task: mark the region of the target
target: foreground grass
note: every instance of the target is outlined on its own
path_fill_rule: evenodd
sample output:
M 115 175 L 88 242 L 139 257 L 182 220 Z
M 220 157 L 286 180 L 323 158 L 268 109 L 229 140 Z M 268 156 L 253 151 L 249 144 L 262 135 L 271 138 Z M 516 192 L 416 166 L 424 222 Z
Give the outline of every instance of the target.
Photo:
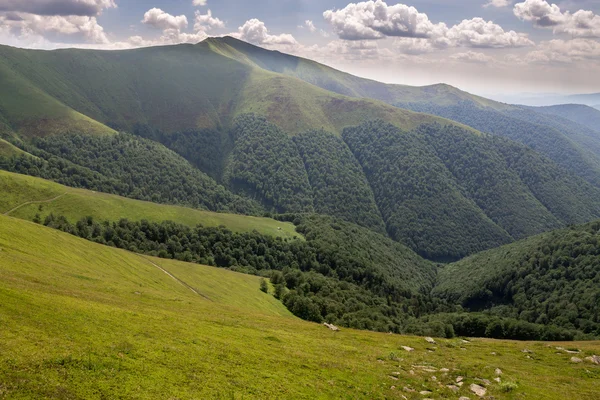
M 259 292 L 259 278 L 212 268 L 146 257 L 92 243 L 22 220 L 0 216 L 0 385 L 0 398 L 133 398 L 137 399 L 248 398 L 408 398 L 457 398 L 463 395 L 476 398 L 469 390 L 470 383 L 481 383 L 477 378 L 490 380 L 487 394 L 499 398 L 574 398 L 594 398 L 600 390 L 600 367 L 587 362 L 571 363 L 572 354 L 557 350 L 556 346 L 581 349 L 580 357 L 600 353 L 600 342 L 558 344 L 514 342 L 476 339 L 466 343 L 459 339 L 439 340 L 434 346 L 419 338 L 344 329 L 338 332 L 294 318 L 272 296 Z M 465 383 L 456 393 L 446 386 L 456 381 L 457 376 L 463 376 Z M 185 286 L 154 266 L 159 266 L 190 286 Z M 503 386 L 493 381 L 499 367 Z M 400 346 L 412 346 L 414 351 L 406 351 Z
M 96 219 L 115 221 L 124 218 L 134 221 L 145 219 L 152 222 L 158 222 L 169 220 L 190 226 L 201 224 L 208 227 L 214 227 L 222 225 L 235 232 L 250 232 L 255 230 L 263 234 L 285 238 L 302 237 L 296 232 L 293 224 L 274 220 L 275 219 L 203 211 L 183 207 L 157 204 L 81 189 L 70 188 L 50 181 L 23 175 L 0 171 L 0 213 L 4 213 L 26 202 L 34 202 L 10 212 L 12 216 L 32 221 L 38 213 L 42 220 L 51 213 L 65 216 L 72 224 L 87 216 L 92 216 Z M 41 201 L 62 196 L 51 202 L 42 204 Z

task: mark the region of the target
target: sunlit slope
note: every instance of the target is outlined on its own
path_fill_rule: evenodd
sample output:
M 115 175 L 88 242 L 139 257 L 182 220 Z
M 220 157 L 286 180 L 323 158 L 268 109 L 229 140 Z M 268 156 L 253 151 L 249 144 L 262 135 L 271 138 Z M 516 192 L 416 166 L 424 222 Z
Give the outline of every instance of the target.
M 260 292 L 258 278 L 201 266 L 149 258 L 91 243 L 26 221 L 0 216 L 0 371 L 2 396 L 8 398 L 128 398 L 145 399 L 168 398 L 307 398 L 424 398 L 419 392 L 427 390 L 430 398 L 474 397 L 469 390 L 471 383 L 483 384 L 479 379 L 490 380 L 486 393 L 499 399 L 528 397 L 532 399 L 593 398 L 600 388 L 600 368 L 588 362 L 576 364 L 569 361 L 572 355 L 554 349 L 559 345 L 582 350 L 580 357 L 599 353 L 600 346 L 597 342 L 557 344 L 480 340 L 463 343 L 460 339 L 438 340 L 438 344 L 430 345 L 420 338 L 347 330 L 335 333 L 320 325 L 305 322 L 287 315 L 287 311 L 269 295 Z M 445 385 L 455 384 L 458 376 L 464 377 L 465 384 L 456 392 Z M 154 263 L 190 286 L 185 286 L 157 268 Z M 494 382 L 496 367 L 502 369 L 501 384 Z M 400 346 L 411 346 L 415 351 L 407 352 Z
M 85 130 L 73 122 L 70 113 L 74 110 L 81 115 L 120 130 L 134 131 L 142 125 L 167 133 L 206 128 L 218 128 L 229 125 L 234 117 L 247 112 L 255 112 L 266 116 L 291 135 L 309 129 L 324 129 L 339 133 L 343 127 L 359 123 L 366 119 L 383 119 L 403 128 L 410 129 L 424 122 L 442 121 L 437 118 L 400 110 L 380 101 L 348 97 L 322 89 L 297 78 L 267 70 L 246 60 L 239 60 L 208 40 L 195 45 L 188 44 L 112 52 L 70 49 L 53 51 L 33 51 L 0 46 L 1 71 L 0 84 L 6 87 L 0 94 L 4 117 L 10 122 L 13 130 L 29 135 L 43 135 L 62 130 L 47 124 L 48 114 L 54 115 L 52 121 L 65 122 L 62 131 Z M 21 115 L 27 111 L 27 119 Z
M 217 213 L 176 206 L 164 205 L 125 198 L 119 196 L 68 187 L 42 179 L 23 175 L 0 171 L 0 213 L 10 212 L 10 216 L 31 220 L 38 214 L 42 220 L 51 213 L 64 216 L 73 223 L 84 217 L 91 216 L 100 221 L 106 220 L 115 221 L 124 218 L 134 221 L 146 220 L 156 222 L 168 220 L 191 226 L 199 224 L 208 227 L 223 225 L 235 232 L 250 232 L 254 230 L 264 234 L 286 238 L 301 237 L 295 230 L 294 224 L 278 221 L 268 218 L 254 217 L 235 214 Z

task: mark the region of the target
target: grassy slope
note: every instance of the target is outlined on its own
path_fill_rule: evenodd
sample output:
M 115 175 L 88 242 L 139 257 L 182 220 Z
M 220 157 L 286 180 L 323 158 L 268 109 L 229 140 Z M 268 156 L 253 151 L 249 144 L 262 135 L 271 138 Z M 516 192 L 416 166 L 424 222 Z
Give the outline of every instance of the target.
M 600 132 L 600 110 L 585 105 L 575 104 L 566 104 L 561 105 L 542 107 L 535 107 L 534 110 L 545 114 L 559 116 L 563 117 L 569 120 L 583 125 L 597 132 Z
M 286 238 L 301 237 L 295 230 L 294 224 L 281 222 L 272 219 L 212 212 L 168 205 L 163 205 L 80 189 L 75 189 L 42 179 L 0 171 L 0 192 L 4 193 L 0 200 L 0 213 L 6 212 L 21 204 L 31 201 L 42 201 L 65 195 L 49 203 L 33 203 L 20 208 L 10 213 L 11 216 L 31 220 L 39 213 L 42 219 L 49 214 L 64 215 L 73 223 L 86 216 L 92 216 L 98 220 L 110 220 L 115 221 L 121 218 L 126 218 L 137 221 L 144 219 L 157 222 L 169 220 L 192 226 L 199 224 L 206 226 L 216 226 L 223 225 L 234 232 L 248 232 L 254 230 L 264 234 Z
M 167 46 L 115 52 L 78 50 L 40 51 L 21 50 L 4 46 L 0 47 L 1 72 L 0 85 L 10 85 L 2 93 L 20 93 L 0 101 L 16 103 L 3 112 L 15 130 L 21 130 L 28 134 L 44 134 L 48 129 L 47 114 L 57 115 L 55 120 L 64 123 L 63 130 L 76 130 L 80 128 L 64 115 L 74 110 L 118 129 L 132 130 L 136 124 L 148 125 L 167 132 L 198 128 L 211 128 L 228 125 L 234 117 L 243 113 L 254 112 L 263 114 L 290 134 L 298 133 L 308 129 L 324 129 L 339 133 L 344 126 L 354 125 L 366 119 L 381 118 L 408 130 L 424 122 L 443 121 L 439 118 L 397 109 L 380 101 L 347 97 L 324 90 L 299 79 L 263 69 L 230 52 L 237 52 L 222 42 L 219 47 L 211 40 L 194 45 Z M 29 120 L 20 117 L 24 112 L 33 114 Z M 30 120 L 41 122 L 30 126 Z
M 195 294 L 153 266 L 148 259 L 131 253 L 98 245 L 24 221 L 0 216 L 0 339 L 0 395 L 9 398 L 182 398 L 396 398 L 403 394 L 412 399 L 422 398 L 418 391 L 430 389 L 434 398 L 454 398 L 469 394 L 468 386 L 478 378 L 493 379 L 495 367 L 503 370 L 502 381 L 518 383 L 518 388 L 507 395 L 493 382 L 487 392 L 497 398 L 593 398 L 600 388 L 600 366 L 569 363 L 571 355 L 555 351 L 553 344 L 482 340 L 463 343 L 459 340 L 439 340 L 435 347 L 420 338 L 347 330 L 334 333 L 321 326 L 291 318 L 278 302 L 258 290 L 258 278 L 200 266 L 156 259 L 152 260 L 205 295 L 209 300 Z M 599 342 L 562 344 L 582 349 L 586 355 L 600 352 Z M 455 394 L 446 387 L 459 375 L 465 377 L 466 384 Z M 402 345 L 414 347 L 415 351 L 409 353 L 401 349 Z M 415 388 L 416 393 L 402 392 L 403 387 Z M 525 348 L 532 350 L 531 358 L 520 351 Z M 419 366 L 433 368 L 437 372 L 429 372 Z

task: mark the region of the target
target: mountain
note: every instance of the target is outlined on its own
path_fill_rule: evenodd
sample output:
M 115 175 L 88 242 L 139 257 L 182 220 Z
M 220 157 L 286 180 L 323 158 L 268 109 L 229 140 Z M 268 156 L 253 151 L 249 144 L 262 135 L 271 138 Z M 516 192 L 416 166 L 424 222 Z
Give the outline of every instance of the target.
M 402 85 L 392 85 L 357 77 L 309 60 L 263 49 L 229 37 L 217 39 L 210 39 L 212 45 L 233 59 L 271 71 L 301 79 L 307 82 L 330 91 L 352 97 L 376 99 L 401 108 L 436 115 L 463 123 L 480 131 L 506 137 L 529 146 L 546 155 L 560 165 L 600 188 L 600 138 L 596 135 L 592 138 L 572 134 L 579 129 L 576 125 L 565 128 L 564 124 L 548 123 L 544 121 L 545 115 L 525 107 L 505 104 L 470 94 L 450 86 L 442 84 L 422 87 L 414 87 Z M 593 141 L 593 150 L 589 148 Z
M 443 85 L 421 88 L 382 84 L 345 74 L 311 61 L 262 49 L 228 37 L 208 39 L 196 45 L 166 46 L 114 52 L 83 50 L 33 51 L 0 46 L 0 84 L 11 85 L 10 91 L 0 93 L 0 112 L 5 123 L 2 169 L 41 177 L 68 185 L 149 201 L 244 214 L 316 213 L 330 215 L 392 237 L 421 255 L 436 261 L 451 261 L 479 251 L 570 224 L 587 222 L 600 216 L 600 162 L 595 153 L 596 133 L 565 118 L 553 118 L 524 108 L 498 103 Z M 496 135 L 489 135 L 450 120 L 397 108 L 393 104 L 447 116 Z M 505 136 L 531 147 L 504 140 L 496 136 Z M 91 125 L 80 124 L 83 115 Z

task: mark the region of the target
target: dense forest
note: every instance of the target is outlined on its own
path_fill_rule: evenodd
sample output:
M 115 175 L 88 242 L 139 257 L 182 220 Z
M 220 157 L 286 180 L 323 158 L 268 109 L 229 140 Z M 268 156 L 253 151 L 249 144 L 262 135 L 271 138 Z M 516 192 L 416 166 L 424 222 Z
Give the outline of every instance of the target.
M 114 136 L 97 136 L 70 134 L 35 139 L 32 145 L 25 145 L 24 149 L 38 158 L 33 158 L 24 155 L 16 158 L 4 158 L 0 160 L 1 166 L 5 170 L 37 176 L 71 186 L 117 194 L 132 198 L 160 203 L 178 204 L 215 211 L 223 211 L 247 214 L 262 214 L 261 206 L 251 200 L 233 194 L 191 165 L 185 160 L 164 146 L 153 141 L 122 133 Z
M 314 195 L 314 206 L 317 213 L 339 217 L 362 226 L 370 228 L 381 233 L 385 233 L 385 228 L 370 187 L 360 165 L 341 138 L 323 131 L 310 131 L 294 137 L 293 139 L 302 157 Z
M 397 106 L 415 111 L 437 115 L 463 123 L 483 132 L 507 138 L 524 144 L 548 157 L 553 161 L 577 176 L 581 177 L 600 188 L 600 157 L 587 151 L 584 144 L 578 143 L 577 138 L 572 135 L 570 131 L 564 134 L 558 128 L 565 127 L 552 124 L 552 118 L 545 118 L 537 113 L 520 110 L 505 113 L 491 109 L 482 109 L 471 101 L 465 100 L 447 106 L 443 106 L 432 103 L 398 103 Z
M 441 270 L 439 279 L 440 283 L 434 291 L 436 295 L 453 303 L 457 303 L 471 311 L 487 310 L 492 315 L 513 318 L 532 323 L 549 324 L 568 329 L 575 329 L 596 336 L 600 335 L 600 221 L 577 226 L 544 234 L 472 256 Z
M 232 130 L 232 134 L 235 144 L 226 166 L 223 181 L 236 193 L 242 194 L 263 204 L 267 210 L 279 213 L 292 212 L 308 212 L 313 211 L 313 201 L 312 192 L 303 162 L 294 143 L 288 135 L 276 126 L 268 122 L 265 118 L 251 114 L 247 114 L 238 117 Z
M 469 199 L 465 197 L 448 170 L 436 155 L 434 150 L 415 133 L 404 133 L 392 125 L 379 121 L 365 123 L 356 128 L 346 128 L 343 133 L 343 138 L 361 164 L 374 192 L 377 203 L 391 237 L 404 243 L 426 258 L 440 260 L 455 260 L 475 252 L 510 242 L 512 239 L 508 233 L 496 225 Z

